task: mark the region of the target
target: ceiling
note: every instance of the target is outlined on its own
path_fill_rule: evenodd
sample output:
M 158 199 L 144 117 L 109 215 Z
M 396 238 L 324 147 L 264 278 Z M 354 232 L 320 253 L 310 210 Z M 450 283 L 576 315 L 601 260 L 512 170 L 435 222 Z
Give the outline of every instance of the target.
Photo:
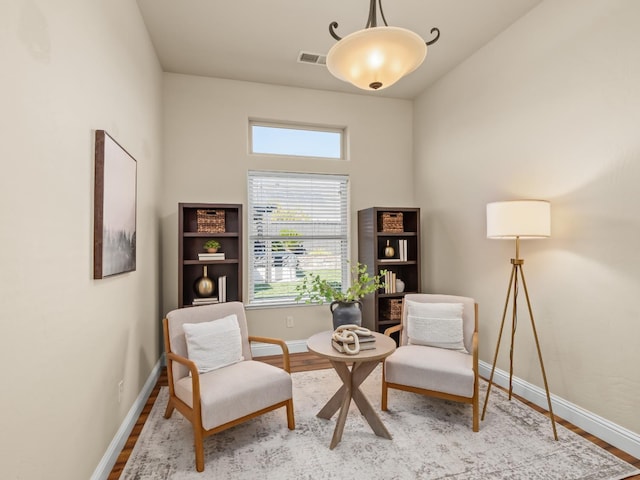
M 324 66 L 297 62 L 300 51 L 325 55 L 335 42 L 327 29 L 331 22 L 338 21 L 337 34 L 343 37 L 364 27 L 368 18 L 369 0 L 136 0 L 164 71 L 272 84 L 409 99 L 415 98 L 432 83 L 463 61 L 538 4 L 542 0 L 396 0 L 383 2 L 384 13 L 389 25 L 410 29 L 427 40 L 431 39 L 430 29 L 437 26 L 441 32 L 440 40 L 429 47 L 426 60 L 417 70 L 394 85 L 378 92 L 366 92 L 333 77 Z

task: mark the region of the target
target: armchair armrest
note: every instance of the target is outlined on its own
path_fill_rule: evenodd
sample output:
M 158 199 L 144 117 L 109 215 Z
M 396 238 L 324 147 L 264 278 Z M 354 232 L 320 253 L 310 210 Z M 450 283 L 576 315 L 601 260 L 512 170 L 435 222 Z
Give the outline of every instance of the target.
M 274 344 L 281 346 L 284 364 L 283 368 L 286 372 L 291 373 L 290 368 L 290 360 L 288 347 L 283 340 L 269 337 L 249 336 L 248 338 L 249 342 L 258 342 Z
M 172 352 L 167 352 L 167 360 L 175 361 L 183 365 L 189 369 L 193 377 L 199 376 L 199 373 L 196 364 L 192 361 L 186 358 L 176 354 Z
M 201 406 L 200 397 L 200 390 L 199 373 L 196 365 L 193 361 L 169 351 L 166 355 L 167 361 L 167 367 L 170 371 L 172 367 L 171 363 L 174 361 L 183 365 L 188 368 L 191 374 L 193 395 L 192 402 L 194 413 L 195 415 L 200 416 L 200 410 Z M 174 386 L 170 384 L 171 393 L 174 394 Z M 173 378 L 172 374 L 170 378 Z
M 388 328 L 384 330 L 384 335 L 389 336 L 393 333 L 398 332 L 399 332 L 402 330 L 403 326 L 402 324 L 398 324 Z

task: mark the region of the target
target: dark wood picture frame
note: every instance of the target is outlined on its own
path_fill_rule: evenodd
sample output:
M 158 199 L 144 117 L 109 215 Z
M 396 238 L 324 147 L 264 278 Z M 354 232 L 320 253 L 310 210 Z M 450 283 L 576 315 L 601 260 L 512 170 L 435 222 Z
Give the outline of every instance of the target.
M 104 130 L 95 130 L 95 178 L 94 201 L 94 280 L 136 270 L 137 161 Z

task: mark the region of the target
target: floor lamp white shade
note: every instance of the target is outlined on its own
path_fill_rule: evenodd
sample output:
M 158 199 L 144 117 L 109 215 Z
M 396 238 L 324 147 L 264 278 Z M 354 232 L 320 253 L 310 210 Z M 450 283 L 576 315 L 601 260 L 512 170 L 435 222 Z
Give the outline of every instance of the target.
M 486 208 L 487 226 L 487 238 L 502 238 L 506 239 L 521 238 L 544 238 L 550 236 L 550 202 L 542 200 L 514 200 L 488 203 Z

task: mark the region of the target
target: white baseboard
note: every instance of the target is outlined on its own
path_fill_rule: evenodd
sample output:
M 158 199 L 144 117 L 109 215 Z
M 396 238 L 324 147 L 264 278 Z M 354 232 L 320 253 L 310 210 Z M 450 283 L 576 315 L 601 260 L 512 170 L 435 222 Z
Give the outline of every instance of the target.
M 130 434 L 152 391 L 156 384 L 161 372 L 163 356 L 157 361 L 152 370 L 141 391 L 128 412 L 121 425 L 91 477 L 91 480 L 106 480 L 111 472 Z
M 553 409 L 555 415 L 568 421 L 576 426 L 637 458 L 640 458 L 640 435 L 622 427 L 580 407 L 564 399 L 551 394 L 551 401 Z M 513 376 L 513 393 L 518 395 L 548 411 L 548 403 L 545 390 Z M 493 380 L 496 385 L 507 388 L 509 384 L 509 373 L 496 368 L 494 374 Z M 492 365 L 480 360 L 479 365 L 480 375 L 486 379 L 490 378 Z

